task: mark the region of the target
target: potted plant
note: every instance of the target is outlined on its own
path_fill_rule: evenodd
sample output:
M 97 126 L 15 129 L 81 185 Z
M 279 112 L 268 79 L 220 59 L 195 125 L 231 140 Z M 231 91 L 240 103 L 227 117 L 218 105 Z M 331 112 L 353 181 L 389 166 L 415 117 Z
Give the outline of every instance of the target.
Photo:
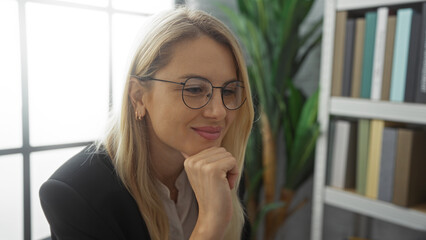
M 294 210 L 289 208 L 295 192 L 300 185 L 312 173 L 316 140 L 319 134 L 319 126 L 316 120 L 318 104 L 318 90 L 309 97 L 304 95 L 301 90 L 294 85 L 293 81 L 296 74 L 310 51 L 320 43 L 321 39 L 320 29 L 322 22 L 322 18 L 314 23 L 306 33 L 299 34 L 301 25 L 313 5 L 314 0 L 238 0 L 238 8 L 237 12 L 224 5 L 220 6 L 230 20 L 248 55 L 248 70 L 258 119 L 255 123 L 246 153 L 245 180 L 247 188 L 245 200 L 249 217 L 252 221 L 252 237 L 256 235 L 257 227 L 261 221 L 265 220 L 265 239 L 271 239 L 275 234 L 278 228 Z M 284 174 L 285 182 L 283 186 L 276 186 L 277 161 L 284 161 L 277 158 L 277 148 L 285 147 L 286 170 L 278 169 L 279 174 Z M 280 139 L 284 142 L 283 146 L 276 146 Z M 260 197 L 262 188 L 265 195 Z

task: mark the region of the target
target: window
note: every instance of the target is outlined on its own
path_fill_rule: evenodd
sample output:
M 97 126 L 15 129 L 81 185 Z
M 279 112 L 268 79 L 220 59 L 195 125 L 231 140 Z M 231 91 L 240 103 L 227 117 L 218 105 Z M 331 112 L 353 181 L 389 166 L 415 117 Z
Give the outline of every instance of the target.
M 21 99 L 21 87 L 20 46 L 18 12 L 18 4 L 14 1 L 0 1 L 0 32 L 2 32 L 2 37 L 0 37 L 0 64 L 1 68 L 0 75 L 0 116 L 9 116 L 7 117 L 1 117 L 0 123 L 0 149 L 16 148 L 22 146 L 22 123 L 21 110 L 22 106 Z
M 29 129 L 30 145 L 37 146 L 89 141 L 93 139 L 100 133 L 102 124 L 107 117 L 108 107 L 109 51 L 108 22 L 108 13 L 100 11 L 49 5 L 29 2 L 26 6 L 27 47 L 29 114 L 30 124 Z
M 0 191 L 2 195 L 8 197 L 2 197 L 0 207 L 0 239 L 23 239 L 24 234 L 23 233 L 24 216 L 23 209 L 23 170 L 22 154 L 11 154 L 13 155 L 0 156 L 0 165 L 2 166 L 0 169 Z
M 159 11 L 173 8 L 175 0 L 1 0 L 0 5 L 0 53 L 0 166 L 0 192 L 9 198 L 2 198 L 0 206 L 0 239 L 44 239 L 51 234 L 39 202 L 38 193 L 41 184 L 64 162 L 100 136 L 109 111 L 119 106 L 133 46 L 138 35 L 147 17 Z

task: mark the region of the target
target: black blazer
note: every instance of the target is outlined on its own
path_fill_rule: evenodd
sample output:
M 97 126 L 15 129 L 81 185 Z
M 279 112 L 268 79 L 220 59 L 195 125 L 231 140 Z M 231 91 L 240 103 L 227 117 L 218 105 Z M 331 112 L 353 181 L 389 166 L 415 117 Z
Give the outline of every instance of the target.
M 94 153 L 94 146 L 89 146 L 61 166 L 41 187 L 39 193 L 42 207 L 50 226 L 52 239 L 76 239 L 83 240 L 92 239 L 106 240 L 110 239 L 125 240 L 145 240 L 150 239 L 149 233 L 135 201 L 123 184 L 116 173 L 110 158 L 106 152 Z M 250 226 L 246 220 L 241 239 L 249 239 Z
M 52 239 L 78 239 L 82 240 L 91 239 L 107 240 L 110 239 L 136 239 L 141 240 L 150 239 L 149 233 L 135 201 L 120 180 L 115 171 L 110 158 L 106 153 L 94 153 L 93 146 L 89 146 L 69 160 L 56 171 L 42 186 L 39 193 L 42 207 L 50 226 Z

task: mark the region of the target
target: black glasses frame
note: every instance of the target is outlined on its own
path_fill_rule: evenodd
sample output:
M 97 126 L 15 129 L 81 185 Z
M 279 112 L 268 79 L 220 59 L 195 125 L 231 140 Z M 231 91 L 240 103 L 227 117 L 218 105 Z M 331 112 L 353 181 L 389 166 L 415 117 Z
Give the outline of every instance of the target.
M 135 75 L 131 75 L 131 77 L 133 77 L 139 80 L 140 81 L 157 81 L 175 84 L 180 85 L 182 85 L 182 90 L 181 94 L 182 100 L 187 107 L 191 109 L 200 109 L 207 105 L 209 103 L 213 96 L 213 91 L 215 88 L 220 89 L 222 102 L 226 109 L 231 110 L 237 110 L 245 103 L 246 99 L 246 97 L 237 108 L 230 108 L 225 104 L 223 94 L 225 88 L 230 84 L 236 82 L 242 82 L 238 80 L 236 80 L 230 81 L 225 83 L 222 87 L 213 86 L 213 84 L 207 79 L 200 77 L 191 77 L 187 78 L 184 82 L 177 82 L 166 80 L 158 79 L 150 77 L 140 77 Z M 207 102 L 203 105 L 199 107 L 195 108 L 188 106 L 184 99 L 184 87 L 189 79 L 194 79 L 192 78 L 196 78 L 204 80 L 210 84 L 212 88 L 212 91 L 210 97 Z M 240 87 L 244 88 L 244 85 Z

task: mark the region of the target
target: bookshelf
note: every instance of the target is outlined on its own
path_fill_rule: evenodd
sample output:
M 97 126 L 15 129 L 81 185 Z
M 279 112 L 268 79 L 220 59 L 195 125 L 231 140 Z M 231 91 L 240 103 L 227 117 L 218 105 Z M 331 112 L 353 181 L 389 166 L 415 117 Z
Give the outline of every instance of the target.
M 375 200 L 364 197 L 358 194 L 326 186 L 324 194 L 324 202 L 327 204 L 367 216 L 386 221 L 410 228 L 417 230 L 424 231 L 426 228 L 426 213 L 415 210 L 402 207 L 389 203 Z
M 329 105 L 329 114 L 337 116 L 343 116 L 357 118 L 382 119 L 388 121 L 401 122 L 426 125 L 426 104 L 406 103 L 397 103 L 386 101 L 373 101 L 366 99 L 359 99 L 340 97 L 331 97 Z
M 317 141 L 313 189 L 311 235 L 311 240 L 321 240 L 323 235 L 323 213 L 325 204 L 373 218 L 378 219 L 419 231 L 426 231 L 426 212 L 410 208 L 401 207 L 387 202 L 371 199 L 358 194 L 354 191 L 338 189 L 326 185 L 327 164 L 328 132 L 330 116 L 339 116 L 359 119 L 364 118 L 415 124 L 426 125 L 426 104 L 383 101 L 366 99 L 331 96 L 331 86 L 333 70 L 333 59 L 336 15 L 337 11 L 348 11 L 377 8 L 383 6 L 391 6 L 395 5 L 426 2 L 423 0 L 325 0 L 324 7 L 324 16 L 320 79 L 319 112 L 318 117 L 321 133 Z
M 409 3 L 423 2 L 425 0 L 360 0 L 356 1 L 352 0 L 337 0 L 335 6 L 336 11 L 347 10 L 352 10 L 361 9 L 372 8 L 382 6 L 389 6 L 402 4 Z

